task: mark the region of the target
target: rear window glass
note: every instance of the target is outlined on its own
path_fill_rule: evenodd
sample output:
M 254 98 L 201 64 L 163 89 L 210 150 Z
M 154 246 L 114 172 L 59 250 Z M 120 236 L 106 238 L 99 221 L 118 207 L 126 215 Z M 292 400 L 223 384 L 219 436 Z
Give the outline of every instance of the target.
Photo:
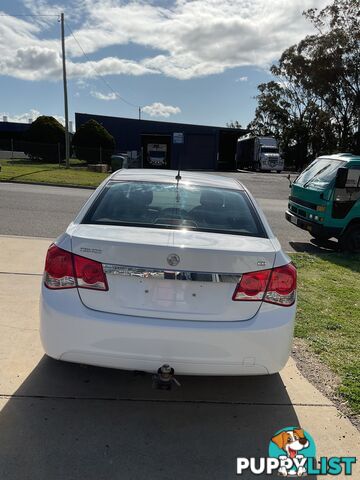
M 154 183 L 148 182 L 109 182 L 108 184 L 94 202 L 85 216 L 83 222 L 89 224 L 112 225 L 122 225 L 157 228 L 188 229 L 210 232 L 223 233 L 262 237 L 266 236 L 256 212 L 245 192 L 233 190 L 181 184 Z

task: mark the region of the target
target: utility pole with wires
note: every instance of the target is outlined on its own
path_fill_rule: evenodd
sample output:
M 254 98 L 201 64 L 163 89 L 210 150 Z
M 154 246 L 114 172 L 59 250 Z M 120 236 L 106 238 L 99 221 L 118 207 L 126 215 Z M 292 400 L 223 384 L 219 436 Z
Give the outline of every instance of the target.
M 60 17 L 61 27 L 62 58 L 63 76 L 64 99 L 65 121 L 65 155 L 66 169 L 70 168 L 70 145 L 69 130 L 68 107 L 67 83 L 66 72 L 65 44 L 64 21 L 64 13 L 61 13 Z

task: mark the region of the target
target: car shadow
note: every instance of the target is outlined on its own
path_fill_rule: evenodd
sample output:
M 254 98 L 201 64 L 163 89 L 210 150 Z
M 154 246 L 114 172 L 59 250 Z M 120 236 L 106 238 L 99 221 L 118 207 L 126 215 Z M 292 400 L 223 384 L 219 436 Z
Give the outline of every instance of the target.
M 331 240 L 322 241 L 312 238 L 310 242 L 306 242 L 290 241 L 289 243 L 295 252 L 304 253 L 323 253 L 338 252 L 338 242 L 334 240 L 330 239 Z
M 263 377 L 180 377 L 181 388 L 166 392 L 152 389 L 152 375 L 84 366 L 56 361 L 44 356 L 32 372 L 7 402 L 0 413 L 0 477 L 7 480 L 32 479 L 40 480 L 75 479 L 82 480 L 155 478 L 160 479 L 203 479 L 236 478 L 236 457 L 267 457 L 270 439 L 278 430 L 287 426 L 298 426 L 298 419 L 279 374 Z M 255 478 L 247 470 L 241 478 Z M 278 478 L 277 474 L 265 478 Z
M 338 251 L 337 247 L 332 249 L 326 247 L 335 246 L 331 244 L 337 245 L 337 242 L 330 240 L 321 244 L 316 244 L 314 239 L 312 239 L 312 243 L 310 244 L 299 242 L 289 242 L 292 247 L 296 252 L 301 253 L 309 253 L 311 254 L 327 260 L 337 265 L 350 270 L 356 272 L 360 273 L 360 265 L 359 260 L 360 258 L 358 254 L 354 254 L 343 252 Z

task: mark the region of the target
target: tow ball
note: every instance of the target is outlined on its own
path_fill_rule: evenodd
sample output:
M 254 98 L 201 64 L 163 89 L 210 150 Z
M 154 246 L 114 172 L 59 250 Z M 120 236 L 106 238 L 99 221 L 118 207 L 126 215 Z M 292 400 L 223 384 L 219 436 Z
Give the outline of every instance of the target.
M 157 373 L 153 377 L 153 388 L 161 390 L 171 390 L 172 386 L 175 385 L 180 388 L 181 384 L 177 380 L 174 375 L 174 369 L 167 364 L 163 364 L 158 370 Z

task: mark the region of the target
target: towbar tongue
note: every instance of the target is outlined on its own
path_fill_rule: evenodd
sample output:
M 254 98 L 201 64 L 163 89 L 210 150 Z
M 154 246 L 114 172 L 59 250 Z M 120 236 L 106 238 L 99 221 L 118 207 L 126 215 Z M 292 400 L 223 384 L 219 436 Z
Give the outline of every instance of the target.
M 182 386 L 177 380 L 174 375 L 174 369 L 167 364 L 164 364 L 158 369 L 157 374 L 153 376 L 153 388 L 161 390 L 170 390 L 174 384 L 178 387 Z

